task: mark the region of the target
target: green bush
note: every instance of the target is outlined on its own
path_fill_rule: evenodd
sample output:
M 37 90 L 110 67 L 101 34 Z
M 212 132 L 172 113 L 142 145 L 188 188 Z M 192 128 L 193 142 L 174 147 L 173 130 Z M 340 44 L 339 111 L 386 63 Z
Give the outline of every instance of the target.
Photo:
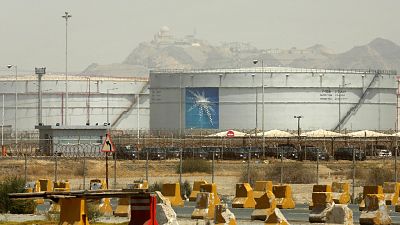
M 283 183 L 296 184 L 307 184 L 316 182 L 316 168 L 305 165 L 301 163 L 291 163 L 289 164 L 283 164 Z M 250 168 L 250 184 L 254 185 L 255 181 L 260 180 L 270 180 L 276 183 L 280 183 L 281 171 L 281 166 L 280 162 L 275 164 L 263 165 L 252 165 Z M 247 176 L 249 175 L 246 167 L 242 169 L 242 173 L 239 182 L 248 182 Z
M 9 198 L 8 193 L 21 193 L 25 192 L 25 184 L 23 179 L 16 177 L 9 177 L 0 182 L 0 212 L 5 213 L 9 212 L 15 214 L 30 214 L 34 212 L 36 206 L 33 200 L 21 200 L 17 199 L 13 200 Z
M 183 184 L 182 182 L 180 186 L 181 192 L 182 199 L 183 198 L 189 198 L 190 195 L 192 191 L 191 183 L 190 185 L 189 181 L 185 180 Z
M 355 177 L 358 181 L 359 185 L 363 186 L 366 185 L 383 185 L 384 182 L 390 182 L 394 181 L 394 176 L 395 178 L 394 171 L 390 169 L 378 166 L 372 166 L 368 168 L 356 167 L 355 173 Z M 354 170 L 350 169 L 347 174 L 347 178 L 352 180 L 353 171 Z M 398 171 L 398 176 L 400 175 Z
M 99 210 L 99 206 L 97 201 L 93 202 L 88 202 L 87 205 L 87 216 L 89 221 L 91 222 L 95 222 L 97 218 L 101 217 L 102 215 L 102 214 Z
M 198 160 L 188 159 L 182 161 L 182 173 L 197 173 L 195 172 L 202 173 L 211 173 L 211 164 L 209 161 L 205 160 Z M 179 162 L 176 168 L 176 173 L 180 173 L 180 165 Z

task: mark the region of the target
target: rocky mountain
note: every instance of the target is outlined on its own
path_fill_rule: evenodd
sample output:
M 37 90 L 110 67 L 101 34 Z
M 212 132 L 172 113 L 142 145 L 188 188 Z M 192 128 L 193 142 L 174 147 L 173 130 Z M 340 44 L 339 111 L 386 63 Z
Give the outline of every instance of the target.
M 230 43 L 225 43 L 216 46 L 210 44 L 206 41 L 195 38 L 193 34 L 182 38 L 175 38 L 167 27 L 163 27 L 154 37 L 152 41 L 142 43 L 131 52 L 124 61 L 120 64 L 101 65 L 95 64 L 90 65 L 82 74 L 113 76 L 148 76 L 149 69 L 198 69 L 254 67 L 252 63 L 253 59 L 263 59 L 265 66 L 284 66 L 304 68 L 330 68 L 334 69 L 338 68 L 349 69 L 388 69 L 400 71 L 400 46 L 386 39 L 378 38 L 365 45 L 355 47 L 343 53 L 336 54 L 333 50 L 318 44 L 305 49 L 299 49 L 295 48 L 287 49 L 259 49 L 247 43 L 236 42 Z

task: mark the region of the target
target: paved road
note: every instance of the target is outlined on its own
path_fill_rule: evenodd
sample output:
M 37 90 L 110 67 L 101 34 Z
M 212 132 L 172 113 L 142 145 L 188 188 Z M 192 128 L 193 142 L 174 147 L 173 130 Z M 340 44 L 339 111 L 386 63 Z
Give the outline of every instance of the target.
M 284 215 L 289 222 L 296 223 L 308 223 L 308 219 L 309 215 L 308 205 L 304 204 L 298 204 L 295 209 L 289 209 L 291 210 L 285 209 L 281 210 Z M 195 206 L 194 202 L 186 202 L 184 207 L 174 207 L 175 212 L 179 218 L 190 218 Z M 230 205 L 228 205 L 229 209 L 234 213 L 235 217 L 239 220 L 250 220 L 253 209 L 232 208 Z M 389 206 L 390 216 L 392 219 L 393 224 L 400 224 L 400 213 L 394 212 L 394 207 Z M 358 205 L 352 205 L 352 204 L 348 206 L 353 212 L 353 217 L 354 223 L 358 223 L 360 215 L 360 211 L 358 209 Z

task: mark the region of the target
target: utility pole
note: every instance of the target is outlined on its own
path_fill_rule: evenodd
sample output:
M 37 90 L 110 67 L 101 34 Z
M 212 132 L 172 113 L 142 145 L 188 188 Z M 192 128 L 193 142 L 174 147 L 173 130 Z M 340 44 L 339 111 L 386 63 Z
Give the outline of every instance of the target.
M 65 41 L 65 77 L 66 81 L 65 90 L 66 94 L 65 113 L 65 125 L 68 125 L 68 95 L 69 97 L 68 92 L 68 19 L 72 17 L 73 16 L 68 13 L 70 12 L 65 12 L 65 15 L 61 17 L 64 18 L 66 23 L 65 22 L 66 33 L 65 31 L 66 36 Z

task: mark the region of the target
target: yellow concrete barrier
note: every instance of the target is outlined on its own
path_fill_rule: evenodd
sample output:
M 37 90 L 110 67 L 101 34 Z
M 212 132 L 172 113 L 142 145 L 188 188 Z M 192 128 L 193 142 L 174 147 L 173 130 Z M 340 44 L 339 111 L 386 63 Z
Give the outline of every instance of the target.
M 164 183 L 162 187 L 162 193 L 164 196 L 164 197 L 168 198 L 172 206 L 179 206 L 183 207 L 184 205 L 184 203 L 181 196 L 180 185 L 179 183 Z
M 312 203 L 313 205 L 312 210 L 309 215 L 309 222 L 314 223 L 324 223 L 326 222 L 326 218 L 327 212 L 331 209 L 334 204 L 332 196 L 332 192 L 313 192 L 312 195 Z M 314 189 L 318 191 L 323 189 L 324 188 L 320 186 Z M 330 184 L 329 187 L 325 187 L 325 190 L 330 190 Z
M 277 208 L 284 209 L 291 209 L 295 208 L 295 203 L 293 199 L 292 200 L 291 187 L 290 185 L 274 185 L 273 188 L 273 194 L 274 194 L 277 201 Z
M 350 196 L 350 188 L 349 183 L 341 182 L 332 182 L 332 194 L 333 200 L 335 203 L 336 204 L 349 204 L 350 202 L 351 197 Z
M 101 179 L 91 179 L 89 185 L 90 183 L 90 190 L 105 190 L 106 188 L 106 181 Z
M 313 193 L 318 192 L 332 192 L 332 188 L 331 185 L 313 185 Z M 312 201 L 309 205 L 309 210 L 312 210 L 313 208 L 313 203 Z
M 148 182 L 147 180 L 143 180 L 142 182 L 134 182 L 133 184 L 129 184 L 128 187 L 128 189 L 132 189 L 134 190 L 146 192 L 147 191 L 149 187 Z
M 196 201 L 197 197 L 197 193 L 201 192 L 200 191 L 200 187 L 202 184 L 206 184 L 208 183 L 204 180 L 200 180 L 198 181 L 194 181 L 193 188 L 191 193 L 189 197 L 189 201 Z
M 214 224 L 217 225 L 237 225 L 237 223 L 235 217 L 232 212 L 223 205 L 219 204 L 217 205 L 215 205 L 215 209 Z
M 39 180 L 37 180 L 34 185 L 33 192 L 41 192 L 41 184 Z M 36 205 L 39 205 L 44 204 L 44 199 L 42 198 L 40 199 L 35 199 L 34 201 Z
M 367 194 L 364 200 L 365 200 L 365 207 L 363 211 L 361 211 L 359 221 L 361 225 L 366 224 L 375 224 L 386 225 L 391 224 L 391 220 L 387 207 L 385 203 L 385 199 L 384 194 Z
M 235 197 L 232 202 L 232 208 L 254 208 L 256 203 L 254 199 L 253 191 L 249 183 L 239 183 L 237 184 L 236 185 L 236 190 Z
M 118 200 L 118 204 L 114 212 L 114 216 L 121 217 L 129 217 L 130 213 L 130 198 L 119 198 Z
M 70 183 L 67 179 L 67 181 L 63 181 L 53 182 L 53 190 L 56 191 L 68 191 L 72 190 L 70 188 Z
M 254 198 L 257 202 L 258 197 L 259 198 L 269 191 L 273 192 L 272 191 L 272 185 L 273 187 L 272 181 L 256 181 L 253 192 L 254 192 Z
M 368 194 L 379 194 L 383 195 L 383 190 L 382 186 L 378 185 L 379 186 L 364 186 L 363 189 L 363 198 L 360 204 L 359 205 L 359 210 L 362 211 L 365 207 L 365 199 Z
M 39 186 L 39 191 L 37 192 L 41 192 L 52 191 L 53 189 L 52 182 L 48 179 L 40 179 L 38 180 Z
M 86 202 L 85 199 L 81 198 L 66 198 L 64 199 L 60 199 L 59 202 L 61 210 L 60 211 L 60 220 L 59 224 L 62 225 L 89 225 L 87 214 Z
M 191 219 L 213 219 L 214 217 L 214 211 L 215 207 L 214 202 L 214 197 L 213 193 L 203 192 L 199 192 L 197 196 L 196 205 L 196 206 L 193 212 L 192 211 Z
M 260 197 L 255 200 L 256 202 L 255 208 L 253 211 L 251 215 L 251 219 L 254 220 L 260 220 L 265 221 L 270 215 L 274 213 L 277 203 L 274 195 L 271 191 L 267 191 Z
M 400 187 L 400 183 L 396 182 L 384 182 L 383 187 L 383 192 L 385 196 L 385 201 L 386 205 L 397 205 L 399 196 Z
M 212 193 L 214 197 L 213 196 L 214 201 L 214 205 L 220 204 L 221 202 L 219 197 L 217 193 L 217 187 L 215 183 L 211 183 L 213 184 L 202 184 L 200 187 L 200 192 L 205 192 Z
M 286 219 L 282 213 L 279 208 L 275 208 L 274 212 L 267 218 L 264 224 L 267 225 L 289 225 L 288 221 Z
M 53 182 L 53 191 L 58 191 L 62 192 L 66 191 L 70 191 L 70 185 L 69 181 L 59 181 L 57 182 Z M 60 213 L 61 208 L 60 207 L 59 203 L 53 201 L 48 211 L 49 213 L 56 214 Z
M 97 200 L 94 202 L 98 203 L 98 209 L 100 213 L 107 216 L 111 216 L 113 213 L 113 211 L 111 205 L 110 198 L 101 198 L 103 199 Z M 91 179 L 90 182 L 90 190 L 105 190 L 106 188 L 106 184 L 105 180 L 99 179 Z

